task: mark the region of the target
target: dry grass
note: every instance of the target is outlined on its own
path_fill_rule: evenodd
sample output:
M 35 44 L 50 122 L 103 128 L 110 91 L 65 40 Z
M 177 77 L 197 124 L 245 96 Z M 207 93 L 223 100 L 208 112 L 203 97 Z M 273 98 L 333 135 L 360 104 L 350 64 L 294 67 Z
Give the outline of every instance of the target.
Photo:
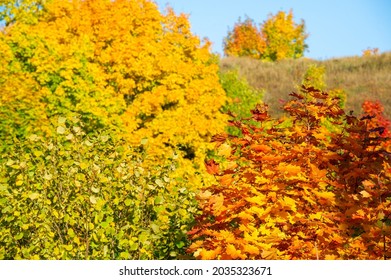
M 240 75 L 245 77 L 252 86 L 256 88 L 265 90 L 264 101 L 269 104 L 272 113 L 276 115 L 281 115 L 281 100 L 288 99 L 288 94 L 296 89 L 301 82 L 303 75 L 310 64 L 320 65 L 324 65 L 326 70 L 326 83 L 328 89 L 343 89 L 347 94 L 346 112 L 352 110 L 357 114 L 361 113 L 361 105 L 364 100 L 380 100 L 384 106 L 386 116 L 391 119 L 391 52 L 386 52 L 378 55 L 366 57 L 347 57 L 323 61 L 319 61 L 306 58 L 276 62 L 264 62 L 249 58 L 223 58 L 220 63 L 222 72 L 231 69 L 238 69 Z

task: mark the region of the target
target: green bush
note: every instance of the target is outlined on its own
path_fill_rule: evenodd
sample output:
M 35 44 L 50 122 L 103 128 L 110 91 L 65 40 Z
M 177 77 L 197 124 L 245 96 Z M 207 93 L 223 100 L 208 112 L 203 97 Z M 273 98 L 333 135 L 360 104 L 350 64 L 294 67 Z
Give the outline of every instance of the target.
M 246 118 L 251 116 L 251 111 L 257 103 L 262 103 L 263 91 L 257 90 L 251 87 L 245 79 L 240 77 L 237 71 L 232 70 L 230 71 L 220 73 L 220 82 L 223 88 L 230 100 L 223 109 L 226 112 L 230 112 L 237 117 L 234 118 L 239 119 Z M 233 127 L 228 127 L 227 132 L 234 135 L 239 135 L 240 131 Z
M 186 187 L 186 181 L 169 177 L 176 168 L 174 155 L 164 166 L 158 167 L 142 168 L 145 157 L 143 151 L 146 141 L 142 141 L 136 150 L 129 148 L 121 138 L 107 129 L 86 134 L 83 123 L 79 117 L 59 118 L 53 125 L 56 132 L 51 138 L 45 138 L 32 133 L 25 142 L 15 139 L 11 148 L 0 157 L 0 259 L 165 259 L 176 258 L 183 253 L 188 243 L 186 233 L 193 220 L 193 215 L 198 211 L 193 192 Z

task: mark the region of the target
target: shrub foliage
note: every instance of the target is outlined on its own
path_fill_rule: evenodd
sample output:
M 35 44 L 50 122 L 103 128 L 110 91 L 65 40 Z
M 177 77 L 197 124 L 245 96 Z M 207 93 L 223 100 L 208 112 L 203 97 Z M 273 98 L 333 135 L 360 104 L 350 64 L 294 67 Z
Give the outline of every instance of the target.
M 123 139 L 112 137 L 112 131 L 106 130 L 97 131 L 91 134 L 85 134 L 85 124 L 76 116 L 69 119 L 60 116 L 54 124 L 57 133 L 48 139 L 32 134 L 23 142 L 16 140 L 10 151 L 1 157 L 0 174 L 1 181 L 0 190 L 0 259 L 166 259 L 175 258 L 184 253 L 184 248 L 187 244 L 186 232 L 197 210 L 194 191 L 189 189 L 185 181 L 170 176 L 177 166 L 174 158 L 169 159 L 162 165 L 145 169 L 142 164 L 146 155 L 140 152 L 135 152 Z
M 313 87 L 303 86 L 300 92 L 290 94 L 294 98 L 283 107 L 291 116 L 291 126 L 282 120 L 274 120 L 268 114 L 266 105 L 259 105 L 253 110 L 251 119 L 231 122 L 242 131 L 243 137 L 221 134 L 214 137 L 217 150 L 225 150 L 226 162 L 206 161 L 208 172 L 216 177 L 218 183 L 205 188 L 198 196 L 202 211 L 193 230 L 189 233 L 194 241 L 188 250 L 200 259 L 382 259 L 390 256 L 391 213 L 390 154 L 382 143 L 386 140 L 378 135 L 382 128 L 368 128 L 369 116 L 357 117 L 345 114 L 339 105 L 341 100 Z M 326 121 L 338 128 L 331 131 L 322 123 Z M 258 125 L 251 124 L 250 120 L 256 121 Z

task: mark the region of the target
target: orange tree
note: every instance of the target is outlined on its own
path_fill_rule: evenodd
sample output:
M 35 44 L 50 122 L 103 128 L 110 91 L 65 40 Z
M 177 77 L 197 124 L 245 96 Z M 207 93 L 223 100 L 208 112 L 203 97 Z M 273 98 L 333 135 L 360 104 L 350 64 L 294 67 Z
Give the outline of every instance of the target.
M 216 177 L 218 183 L 205 188 L 198 197 L 203 211 L 190 235 L 194 241 L 188 250 L 200 259 L 376 259 L 385 258 L 389 252 L 391 199 L 390 172 L 390 155 L 382 145 L 383 139 L 378 136 L 378 129 L 368 129 L 368 116 L 360 118 L 344 114 L 339 99 L 310 86 L 303 86 L 299 93 L 292 93 L 293 100 L 289 101 L 284 108 L 290 114 L 291 126 L 282 120 L 274 120 L 267 114 L 267 105 L 258 105 L 252 112 L 252 119 L 232 121 L 232 125 L 242 130 L 243 137 L 221 134 L 214 136 L 218 151 L 226 156 L 226 161 L 208 160 L 206 165 L 208 172 Z M 324 124 L 325 120 L 340 128 L 330 131 Z M 253 125 L 250 121 L 256 121 L 258 125 Z
M 268 19 L 258 29 L 253 21 L 249 19 L 242 23 L 240 20 L 228 34 L 224 41 L 224 51 L 225 55 L 238 56 L 248 56 L 259 59 L 273 61 L 280 60 L 286 58 L 297 58 L 302 57 L 307 47 L 304 40 L 309 36 L 305 32 L 305 25 L 303 20 L 300 24 L 294 22 L 292 9 L 288 14 L 283 11 L 279 11 L 276 15 L 270 15 Z
M 261 33 L 252 19 L 248 18 L 243 22 L 239 19 L 239 23 L 235 23 L 233 30 L 229 32 L 227 36 L 224 40 L 224 51 L 225 55 L 232 56 L 246 56 L 258 59 L 262 58 L 262 53 L 264 53 L 266 45 L 262 37 Z

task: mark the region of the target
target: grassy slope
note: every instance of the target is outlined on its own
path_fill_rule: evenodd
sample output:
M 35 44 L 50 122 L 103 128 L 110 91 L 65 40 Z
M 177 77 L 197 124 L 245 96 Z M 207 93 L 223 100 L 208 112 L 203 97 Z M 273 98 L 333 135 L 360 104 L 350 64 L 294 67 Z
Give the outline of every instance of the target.
M 391 52 L 387 52 L 376 56 L 364 57 L 349 57 L 339 58 L 322 61 L 313 60 L 306 58 L 295 60 L 290 60 L 273 63 L 247 58 L 223 58 L 220 63 L 222 71 L 226 71 L 230 69 L 238 69 L 240 75 L 244 76 L 248 80 L 249 84 L 258 89 L 265 89 L 264 101 L 269 105 L 272 113 L 276 115 L 280 115 L 281 99 L 288 99 L 288 94 L 296 89 L 296 85 L 300 84 L 302 77 L 309 65 L 313 64 L 320 65 L 324 65 L 326 69 L 326 82 L 328 90 L 337 88 L 342 89 L 347 93 L 347 98 L 346 111 L 354 110 L 357 115 L 361 112 L 361 105 L 364 100 L 380 100 L 385 108 L 385 115 L 391 119 Z

